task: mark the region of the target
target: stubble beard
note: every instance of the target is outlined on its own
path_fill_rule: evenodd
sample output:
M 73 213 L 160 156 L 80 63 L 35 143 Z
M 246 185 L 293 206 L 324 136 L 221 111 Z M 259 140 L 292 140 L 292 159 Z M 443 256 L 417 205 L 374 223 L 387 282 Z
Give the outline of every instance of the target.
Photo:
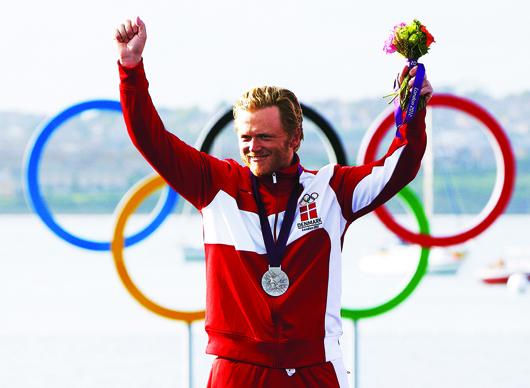
M 250 169 L 255 176 L 267 176 L 277 171 L 287 167 L 291 164 L 292 158 L 286 158 L 283 161 L 280 154 L 273 152 L 269 152 L 267 158 L 269 162 L 264 165 L 259 165 L 258 163 L 252 162 L 250 157 L 246 155 L 241 155 L 242 160 L 245 165 Z
M 271 175 L 273 171 L 271 170 L 274 169 L 267 166 L 261 166 L 257 163 L 251 161 L 251 157 L 250 157 L 246 155 L 242 155 L 241 157 L 243 162 L 251 171 L 255 176 L 260 176 Z M 267 157 L 269 158 L 272 156 L 270 155 Z
M 267 155 L 268 163 L 264 166 L 260 167 L 257 163 L 252 163 L 251 158 L 247 154 L 241 153 L 241 157 L 242 161 L 252 172 L 256 176 L 264 176 L 271 175 L 272 173 L 287 167 L 291 164 L 294 155 L 289 157 L 289 141 L 286 141 L 283 145 L 283 149 L 279 149 L 275 148 L 271 149 L 265 149 L 265 153 L 264 151 L 263 154 Z M 282 160 L 282 158 L 285 154 L 285 160 Z

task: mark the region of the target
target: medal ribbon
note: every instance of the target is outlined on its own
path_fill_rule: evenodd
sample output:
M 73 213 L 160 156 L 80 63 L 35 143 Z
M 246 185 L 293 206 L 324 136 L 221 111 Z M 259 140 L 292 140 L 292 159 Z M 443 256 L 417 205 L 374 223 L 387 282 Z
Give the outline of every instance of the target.
M 402 124 L 409 122 L 414 116 L 417 110 L 418 105 L 420 98 L 421 89 L 423 82 L 425 74 L 425 68 L 423 64 L 417 62 L 417 60 L 409 59 L 408 62 L 408 66 L 409 70 L 415 66 L 417 66 L 417 70 L 415 78 L 411 92 L 410 97 L 409 103 L 407 107 L 405 118 L 403 118 L 403 111 L 402 111 L 399 99 L 395 99 L 395 122 L 398 129 Z
M 293 223 L 297 203 L 299 183 L 299 178 L 302 172 L 301 166 L 299 164 L 297 174 L 298 182 L 294 186 L 290 195 L 278 238 L 276 244 L 274 241 L 271 228 L 266 215 L 264 206 L 258 188 L 258 181 L 255 175 L 251 173 L 251 177 L 254 195 L 257 204 L 260 221 L 261 229 L 266 249 L 269 263 L 271 267 L 279 267 L 285 251 L 289 233 Z

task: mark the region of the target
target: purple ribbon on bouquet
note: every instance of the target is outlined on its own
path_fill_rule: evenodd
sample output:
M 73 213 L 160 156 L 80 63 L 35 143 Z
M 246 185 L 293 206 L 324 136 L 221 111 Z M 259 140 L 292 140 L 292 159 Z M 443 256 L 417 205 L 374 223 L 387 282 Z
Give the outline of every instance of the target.
M 420 99 L 420 95 L 423 82 L 425 75 L 425 68 L 423 64 L 417 62 L 417 60 L 409 59 L 408 62 L 408 66 L 409 70 L 416 66 L 417 66 L 417 70 L 414 81 L 412 89 L 410 93 L 410 98 L 409 102 L 404 119 L 403 111 L 402 111 L 399 98 L 394 99 L 395 108 L 394 115 L 397 128 L 398 128 L 405 123 L 409 122 L 414 116 L 417 110 L 418 104 Z M 397 136 L 400 137 L 399 131 L 397 131 Z

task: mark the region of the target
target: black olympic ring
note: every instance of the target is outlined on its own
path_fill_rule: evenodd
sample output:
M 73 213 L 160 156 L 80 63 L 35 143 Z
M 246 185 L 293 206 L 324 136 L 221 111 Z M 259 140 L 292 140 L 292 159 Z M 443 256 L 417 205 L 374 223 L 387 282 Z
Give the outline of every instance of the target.
M 319 194 L 315 192 L 314 192 L 310 194 L 306 194 L 302 197 L 302 201 L 300 202 L 304 202 L 308 204 L 313 203 L 318 198 Z
M 345 151 L 342 142 L 334 129 L 328 121 L 314 109 L 302 103 L 301 105 L 303 116 L 311 121 L 321 130 L 324 137 L 328 142 L 331 150 L 332 155 L 328 152 L 329 156 L 334 156 L 336 164 L 347 165 L 347 160 Z M 206 153 L 210 153 L 212 147 L 215 139 L 228 124 L 233 121 L 233 116 L 232 109 L 229 109 L 212 120 L 213 124 L 207 125 L 203 130 L 199 136 L 196 146 L 199 150 Z

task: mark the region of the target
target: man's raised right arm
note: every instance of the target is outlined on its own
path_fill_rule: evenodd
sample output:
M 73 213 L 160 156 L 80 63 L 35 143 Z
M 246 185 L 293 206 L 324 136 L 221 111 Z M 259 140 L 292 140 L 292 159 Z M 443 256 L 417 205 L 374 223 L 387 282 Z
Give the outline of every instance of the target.
M 116 29 L 115 38 L 118 48 L 120 81 L 120 96 L 124 119 L 132 142 L 144 157 L 161 176 L 179 193 L 199 209 L 207 205 L 219 190 L 222 179 L 230 171 L 230 164 L 200 152 L 183 142 L 177 137 L 166 130 L 155 108 L 148 91 L 148 82 L 145 75 L 142 58 L 142 53 L 147 38 L 145 25 L 138 17 L 136 22 L 127 21 Z

